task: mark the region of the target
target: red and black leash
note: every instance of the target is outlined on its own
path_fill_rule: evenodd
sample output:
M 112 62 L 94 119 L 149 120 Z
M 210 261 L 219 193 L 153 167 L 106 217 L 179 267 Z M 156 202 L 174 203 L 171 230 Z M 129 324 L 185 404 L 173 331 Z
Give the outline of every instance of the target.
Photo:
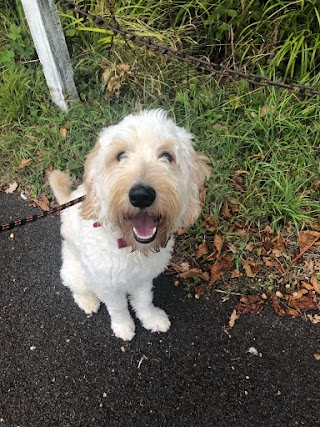
M 85 196 L 83 196 L 78 198 L 61 205 L 58 205 L 46 211 L 41 212 L 25 218 L 9 222 L 5 224 L 0 225 L 0 233 L 4 231 L 10 230 L 24 225 L 28 223 L 34 222 L 49 215 L 59 212 L 78 203 L 82 202 L 85 198 Z

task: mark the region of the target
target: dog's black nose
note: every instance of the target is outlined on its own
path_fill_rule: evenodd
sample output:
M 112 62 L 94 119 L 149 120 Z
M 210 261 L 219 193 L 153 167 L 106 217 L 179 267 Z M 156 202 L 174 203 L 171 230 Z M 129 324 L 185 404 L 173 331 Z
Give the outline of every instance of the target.
M 151 206 L 154 201 L 156 196 L 156 192 L 155 191 L 152 187 L 140 184 L 137 184 L 130 189 L 129 194 L 129 199 L 131 204 L 135 207 L 142 208 L 146 208 L 150 206 Z

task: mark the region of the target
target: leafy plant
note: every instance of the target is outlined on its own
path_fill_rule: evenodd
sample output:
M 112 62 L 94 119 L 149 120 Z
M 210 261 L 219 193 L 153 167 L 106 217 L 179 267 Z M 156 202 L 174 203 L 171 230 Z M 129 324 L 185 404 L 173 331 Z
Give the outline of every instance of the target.
M 0 62 L 7 66 L 11 65 L 17 60 L 30 60 L 34 55 L 35 51 L 33 43 L 31 37 L 25 37 L 25 33 L 23 35 L 21 26 L 17 26 L 16 24 L 11 24 L 8 33 L 8 37 L 10 40 L 4 47 L 0 53 Z

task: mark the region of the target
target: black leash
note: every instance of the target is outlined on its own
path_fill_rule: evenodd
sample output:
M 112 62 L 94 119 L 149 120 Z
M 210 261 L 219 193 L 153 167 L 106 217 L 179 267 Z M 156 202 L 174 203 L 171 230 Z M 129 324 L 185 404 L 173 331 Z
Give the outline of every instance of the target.
M 0 225 L 0 233 L 4 231 L 10 230 L 24 225 L 28 223 L 34 222 L 49 215 L 59 212 L 78 203 L 82 202 L 85 198 L 85 196 L 83 196 L 78 198 L 61 205 L 58 205 L 46 211 L 41 212 L 25 218 L 12 221 L 2 225 Z

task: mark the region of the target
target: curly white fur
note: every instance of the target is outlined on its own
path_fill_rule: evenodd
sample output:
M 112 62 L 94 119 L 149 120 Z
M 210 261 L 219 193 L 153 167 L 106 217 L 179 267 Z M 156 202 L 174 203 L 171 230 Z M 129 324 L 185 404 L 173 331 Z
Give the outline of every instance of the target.
M 114 334 L 124 340 L 131 340 L 135 334 L 135 324 L 129 312 L 127 297 L 143 326 L 153 332 L 166 332 L 170 326 L 170 320 L 163 310 L 154 306 L 152 302 L 153 279 L 163 272 L 169 263 L 174 242 L 172 235 L 180 226 L 188 226 L 196 220 L 200 211 L 199 190 L 209 172 L 204 157 L 196 153 L 192 146 L 192 137 L 184 128 L 179 127 L 160 110 L 151 110 L 128 116 L 117 125 L 106 128 L 101 132 L 97 144 L 88 157 L 85 166 L 84 183 L 72 192 L 70 178 L 64 172 L 52 171 L 49 180 L 58 202 L 62 203 L 85 194 L 86 198 L 83 203 L 63 211 L 61 232 L 63 237 L 61 277 L 64 285 L 71 289 L 75 302 L 88 314 L 97 312 L 101 301 L 106 304 L 109 313 Z

